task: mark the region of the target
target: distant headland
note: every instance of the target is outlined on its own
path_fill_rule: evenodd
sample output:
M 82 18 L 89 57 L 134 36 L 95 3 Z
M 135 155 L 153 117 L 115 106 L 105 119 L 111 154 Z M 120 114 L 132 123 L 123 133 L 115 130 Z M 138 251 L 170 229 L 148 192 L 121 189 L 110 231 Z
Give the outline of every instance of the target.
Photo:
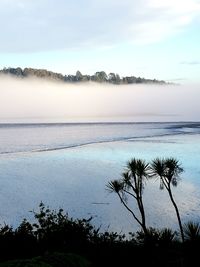
M 120 75 L 115 73 L 111 73 L 107 74 L 106 73 L 105 71 L 99 71 L 97 72 L 93 75 L 87 75 L 83 74 L 79 71 L 77 71 L 75 75 L 65 75 L 58 73 L 57 73 L 43 69 L 25 68 L 23 69 L 19 67 L 15 68 L 12 68 L 8 67 L 10 68 L 5 68 L 1 70 L 0 69 L 0 74 L 11 75 L 20 78 L 34 77 L 56 81 L 68 82 L 69 83 L 86 82 L 91 81 L 99 83 L 106 83 L 119 85 L 122 84 L 154 84 L 165 85 L 169 84 L 169 83 L 162 80 L 152 79 L 147 79 L 139 77 L 131 76 L 120 77 Z

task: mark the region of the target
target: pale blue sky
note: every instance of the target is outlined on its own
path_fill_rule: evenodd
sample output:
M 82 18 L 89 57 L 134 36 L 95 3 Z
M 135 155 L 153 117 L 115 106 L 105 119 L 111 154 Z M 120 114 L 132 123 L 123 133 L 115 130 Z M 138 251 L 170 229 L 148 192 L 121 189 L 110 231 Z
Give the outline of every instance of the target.
M 167 81 L 176 80 L 182 83 L 200 82 L 200 1 L 196 0 L 107 0 L 79 0 L 75 1 L 63 0 L 0 0 L 0 15 L 1 31 L 0 54 L 0 68 L 7 67 L 25 67 L 44 68 L 65 74 L 72 74 L 79 70 L 83 73 L 92 74 L 97 71 L 104 70 L 108 73 L 112 71 L 118 73 L 123 76 L 130 75 L 167 80 Z

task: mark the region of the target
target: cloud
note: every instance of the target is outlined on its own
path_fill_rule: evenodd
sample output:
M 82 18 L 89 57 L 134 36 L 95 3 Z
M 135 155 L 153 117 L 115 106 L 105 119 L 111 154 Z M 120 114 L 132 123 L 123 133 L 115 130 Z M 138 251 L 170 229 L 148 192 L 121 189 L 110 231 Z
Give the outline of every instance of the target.
M 166 80 L 168 82 L 180 82 L 188 80 L 185 78 L 171 78 Z
M 200 65 L 200 61 L 184 61 L 179 64 L 186 65 Z
M 59 0 L 59 2 L 54 0 L 0 0 L 0 7 L 1 40 L 0 45 L 0 52 L 37 52 L 41 51 L 80 48 L 103 47 L 115 45 L 126 42 L 126 43 L 147 44 L 163 40 L 183 30 L 193 22 L 200 13 L 200 3 L 196 0 L 143 0 L 139 1 L 133 0 L 106 0 L 85 0 L 73 1 Z

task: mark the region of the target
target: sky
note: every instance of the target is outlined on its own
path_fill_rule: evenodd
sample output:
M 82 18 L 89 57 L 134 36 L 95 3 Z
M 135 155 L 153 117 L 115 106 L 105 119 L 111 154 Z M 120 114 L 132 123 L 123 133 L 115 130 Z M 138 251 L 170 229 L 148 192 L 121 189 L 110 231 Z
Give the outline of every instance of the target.
M 194 0 L 76 0 L 72 1 L 66 0 L 0 0 L 0 17 L 1 31 L 0 54 L 0 68 L 9 67 L 24 67 L 42 68 L 65 74 L 74 74 L 78 69 L 84 74 L 92 74 L 98 71 L 114 72 L 122 76 L 133 75 L 148 78 L 184 83 L 200 83 L 200 77 L 199 73 L 200 67 L 200 0 Z

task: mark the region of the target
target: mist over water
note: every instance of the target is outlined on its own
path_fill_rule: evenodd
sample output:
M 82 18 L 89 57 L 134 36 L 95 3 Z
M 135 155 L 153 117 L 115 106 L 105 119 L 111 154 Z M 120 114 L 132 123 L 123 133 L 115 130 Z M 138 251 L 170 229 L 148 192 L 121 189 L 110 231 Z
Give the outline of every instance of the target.
M 18 79 L 7 76 L 0 76 L 0 123 L 7 122 L 62 122 L 119 121 L 193 121 L 199 120 L 200 107 L 199 103 L 200 95 L 199 85 L 118 85 L 99 84 L 91 82 L 87 83 L 73 84 L 47 81 L 42 79 Z
M 113 195 L 108 194 L 105 187 L 109 180 L 119 177 L 127 161 L 133 157 L 142 158 L 149 161 L 156 157 L 177 157 L 185 169 L 182 180 L 175 194 L 184 223 L 190 219 L 199 220 L 199 204 L 200 184 L 198 179 L 199 171 L 198 167 L 200 144 L 200 123 L 184 123 L 172 122 L 170 123 L 153 123 L 67 124 L 0 124 L 0 206 L 1 212 L 0 223 L 6 222 L 15 226 L 24 217 L 28 218 L 28 211 L 34 209 L 41 201 L 53 208 L 63 207 L 72 217 L 85 218 L 92 215 L 95 219 L 93 223 L 111 230 L 127 233 L 137 228 L 127 213 Z M 5 76 L 0 78 L 0 123 L 48 122 L 129 121 L 137 122 L 148 121 L 174 121 L 199 120 L 199 91 L 198 86 L 123 85 L 119 86 L 91 83 L 69 84 L 37 79 L 18 79 Z M 156 227 L 177 227 L 176 217 L 166 195 L 160 192 L 157 186 L 149 185 L 145 194 L 145 203 L 147 211 L 148 225 Z M 97 207 L 95 203 L 109 203 L 101 205 Z

